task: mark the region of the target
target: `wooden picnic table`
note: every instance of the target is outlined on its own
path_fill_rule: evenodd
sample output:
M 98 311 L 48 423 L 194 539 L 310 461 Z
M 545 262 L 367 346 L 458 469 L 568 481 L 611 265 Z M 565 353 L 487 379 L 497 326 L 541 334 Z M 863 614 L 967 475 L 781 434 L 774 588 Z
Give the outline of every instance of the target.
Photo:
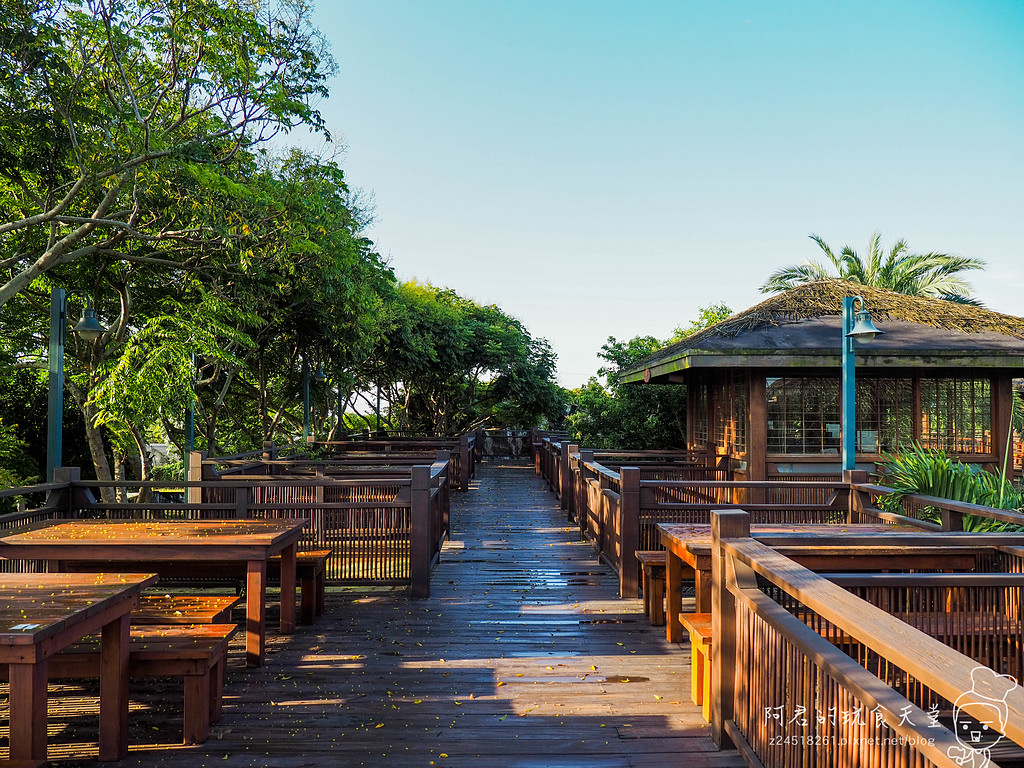
M 977 548 L 921 547 L 887 545 L 883 548 L 859 544 L 856 548 L 831 542 L 817 544 L 814 540 L 823 537 L 850 537 L 881 533 L 895 533 L 918 530 L 902 526 L 871 524 L 760 524 L 751 526 L 751 537 L 779 548 L 784 553 L 813 570 L 869 569 L 892 567 L 893 557 L 899 556 L 899 568 L 965 568 L 974 563 Z M 682 577 L 684 564 L 694 571 L 695 583 L 696 613 L 708 613 L 711 609 L 711 567 L 712 537 L 710 524 L 680 523 L 657 523 L 661 540 L 667 552 L 666 573 L 666 636 L 670 642 L 680 642 L 683 637 L 683 628 L 679 618 L 682 602 Z
M 155 574 L 0 574 L 0 663 L 9 665 L 9 695 L 10 723 L 9 752 L 11 761 L 45 761 L 47 748 L 47 676 L 48 658 L 89 634 L 101 633 L 99 756 L 101 760 L 115 760 L 125 757 L 128 751 L 128 688 L 129 612 L 137 605 L 141 589 L 158 581 Z
M 60 561 L 92 561 L 100 568 L 144 565 L 156 573 L 180 575 L 182 564 L 189 564 L 187 570 L 196 578 L 204 577 L 204 564 L 214 570 L 226 564 L 246 570 L 246 660 L 249 667 L 262 665 L 265 651 L 267 562 L 274 555 L 281 554 L 280 583 L 280 632 L 287 634 L 295 631 L 296 622 L 296 548 L 306 519 L 196 520 L 65 520 L 57 519 L 29 525 L 0 534 L 0 558 L 46 560 L 51 562 L 50 570 L 61 570 Z

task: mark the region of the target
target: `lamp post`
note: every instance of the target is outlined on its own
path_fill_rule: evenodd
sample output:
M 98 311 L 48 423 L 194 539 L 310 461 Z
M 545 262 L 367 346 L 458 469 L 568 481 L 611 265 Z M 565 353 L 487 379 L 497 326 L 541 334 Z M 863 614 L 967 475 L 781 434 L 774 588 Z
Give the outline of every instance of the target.
M 63 391 L 64 387 L 64 350 L 67 320 L 67 291 L 55 287 L 51 292 L 48 362 L 48 388 L 47 455 L 46 476 L 48 482 L 53 482 L 56 468 L 62 464 Z M 86 296 L 86 305 L 81 319 L 73 330 L 82 340 L 92 343 L 107 331 L 98 321 L 90 297 Z
M 863 298 L 859 295 L 851 297 L 844 297 L 842 316 L 842 381 L 841 404 L 842 466 L 843 472 L 855 469 L 856 443 L 855 439 L 856 425 L 855 342 L 868 343 L 878 335 L 884 333 L 873 325 L 871 315 Z M 860 310 L 854 313 L 855 302 L 860 302 Z
M 309 434 L 310 408 L 310 376 L 308 360 L 304 356 L 302 369 L 303 379 L 303 443 L 308 442 Z

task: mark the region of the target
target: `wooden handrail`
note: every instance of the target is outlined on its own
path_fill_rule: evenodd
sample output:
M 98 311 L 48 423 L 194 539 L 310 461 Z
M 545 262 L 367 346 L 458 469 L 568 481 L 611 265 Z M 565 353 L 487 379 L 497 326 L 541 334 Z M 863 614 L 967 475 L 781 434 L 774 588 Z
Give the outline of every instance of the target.
M 71 483 L 45 483 L 30 486 L 26 486 L 3 489 L 0 489 L 0 498 L 46 492 L 67 489 Z
M 996 729 L 1019 744 L 1024 738 L 1024 692 L 1019 687 L 1006 693 L 974 675 L 979 662 L 918 630 L 828 580 L 826 575 L 812 573 L 761 542 L 749 538 L 749 517 L 739 512 L 723 512 L 715 515 L 713 568 L 717 585 L 713 592 L 713 623 L 717 637 L 713 652 L 712 681 L 715 697 L 712 702 L 712 733 L 718 744 L 731 737 L 747 755 L 756 756 L 746 738 L 753 734 L 763 746 L 764 736 L 747 717 L 733 723 L 734 714 L 746 712 L 747 696 L 754 696 L 755 685 L 743 694 L 730 682 L 753 670 L 733 668 L 740 658 L 736 655 L 737 603 L 764 622 L 814 668 L 820 669 L 859 703 L 881 706 L 876 712 L 891 730 L 905 738 L 914 737 L 913 749 L 939 766 L 960 765 L 948 756 L 961 753 L 954 733 L 938 725 L 912 702 L 867 671 L 796 616 L 771 599 L 758 587 L 757 576 L 763 577 L 832 626 L 908 676 L 973 716 L 982 716 L 991 700 L 1002 700 L 1007 709 L 1006 725 Z M 883 574 L 872 576 L 828 575 L 849 585 L 869 580 L 870 587 L 891 583 L 902 591 L 913 580 L 942 588 L 947 582 L 961 587 L 1024 584 L 1024 574 Z M 744 632 L 744 663 L 750 664 L 758 649 L 749 647 L 749 632 Z M 756 707 L 786 702 L 768 691 L 768 699 L 756 701 Z M 948 535 L 927 538 L 948 540 L 967 537 Z M 923 735 L 917 728 L 923 722 L 930 726 Z M 875 758 L 886 764 L 884 751 Z M 834 753 L 834 748 L 820 746 L 826 753 Z M 1015 539 L 1024 545 L 1024 536 L 1017 534 Z M 744 733 L 741 723 L 752 729 Z
M 866 647 L 874 651 L 949 701 L 956 701 L 960 695 L 975 689 L 970 670 L 978 666 L 977 662 L 934 639 L 780 554 L 765 544 L 752 539 L 722 539 L 721 546 L 726 553 L 801 602 L 810 609 Z M 1017 687 L 1004 698 L 1010 714 L 1004 734 L 1018 743 L 1024 743 L 1024 689 Z M 981 715 L 982 711 L 975 701 L 962 706 L 968 713 Z M 815 632 L 807 627 L 797 644 L 803 645 Z
M 928 714 L 883 682 L 759 590 L 754 580 L 734 563 L 729 563 L 728 590 L 753 613 L 768 624 L 793 645 L 801 649 L 814 664 L 836 680 L 860 702 L 880 714 L 886 725 L 902 737 L 914 739 L 914 749 L 936 765 L 953 767 L 957 765 L 947 754 L 949 750 L 960 746 L 954 733 L 943 727 L 931 728 L 924 724 L 930 722 Z M 936 645 L 976 666 L 971 659 L 967 658 L 841 589 L 835 586 L 838 593 L 880 613 L 888 621 L 906 628 L 917 635 L 928 645 Z M 969 675 L 967 687 L 954 693 L 949 700 L 954 702 L 962 691 L 972 690 Z M 834 745 L 825 745 L 826 751 L 833 752 L 838 748 Z

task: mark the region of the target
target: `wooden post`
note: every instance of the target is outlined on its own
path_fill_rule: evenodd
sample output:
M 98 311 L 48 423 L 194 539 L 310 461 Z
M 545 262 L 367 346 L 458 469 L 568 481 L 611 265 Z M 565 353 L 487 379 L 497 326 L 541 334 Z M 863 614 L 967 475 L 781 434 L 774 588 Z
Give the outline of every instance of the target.
M 558 458 L 558 472 L 557 493 L 559 497 L 561 510 L 568 510 L 568 503 L 566 489 L 570 481 L 569 458 L 571 447 L 564 441 L 560 443 L 560 452 Z
M 129 677 L 128 670 L 129 660 L 130 626 L 128 614 L 124 614 L 116 620 L 104 625 L 101 631 L 100 664 L 100 712 L 99 757 L 101 761 L 117 760 L 127 755 L 129 744 L 127 723 L 129 715 Z
M 571 522 L 573 518 L 573 510 L 576 505 L 575 500 L 575 478 L 570 461 L 570 456 L 580 452 L 578 444 L 562 442 L 558 468 L 559 484 L 559 495 L 561 503 L 561 508 L 567 512 L 567 519 Z
M 189 482 L 200 482 L 203 478 L 203 462 L 206 458 L 206 452 L 194 451 L 189 453 L 188 462 L 188 472 L 187 477 Z M 188 487 L 186 496 L 188 504 L 202 504 L 202 487 Z
M 844 470 L 843 475 L 843 482 L 846 488 L 838 491 L 832 505 L 838 508 L 845 508 L 846 512 L 845 524 L 852 524 L 860 522 L 860 510 L 863 506 L 863 500 L 860 492 L 851 487 L 855 484 L 866 484 L 868 480 L 868 473 L 864 470 Z
M 239 485 L 234 488 L 235 494 L 235 508 L 234 515 L 235 519 L 243 520 L 249 518 L 249 513 L 250 503 L 252 499 L 253 489 L 250 485 Z
M 752 372 L 748 377 L 747 442 L 746 449 L 747 479 L 751 481 L 763 481 L 767 479 L 767 400 L 765 376 Z M 751 504 L 765 504 L 765 490 L 761 488 L 751 488 L 748 493 L 748 498 Z
M 635 598 L 639 596 L 639 578 L 640 566 L 635 554 L 639 546 L 640 530 L 640 473 L 638 467 L 621 467 L 620 472 L 620 495 L 618 528 L 621 547 L 619 581 L 621 598 Z
M 749 514 L 742 511 L 712 510 L 712 590 L 711 601 L 712 623 L 711 674 L 711 734 L 715 744 L 721 749 L 733 746 L 725 731 L 725 723 L 733 719 L 736 683 L 736 654 L 737 612 L 735 598 L 728 589 L 726 578 L 726 558 L 720 545 L 723 539 L 750 537 Z
M 324 508 L 326 475 L 324 465 L 318 465 L 315 470 L 314 502 L 317 506 L 311 512 L 310 526 L 315 544 L 314 548 L 328 547 L 326 534 L 327 526 L 327 512 Z
M 940 511 L 942 531 L 963 532 L 963 514 L 960 512 L 942 508 Z
M 472 462 L 473 458 L 468 434 L 462 436 L 458 447 L 460 458 L 460 476 L 459 480 L 460 486 L 460 490 L 464 492 L 468 491 L 472 472 Z
M 263 461 L 266 465 L 266 475 L 275 475 L 275 467 L 272 463 L 276 457 L 276 450 L 273 441 L 264 441 L 263 446 Z
M 1010 426 L 1013 399 L 1012 380 L 1009 375 L 999 374 L 992 377 L 991 393 L 992 407 L 991 433 L 992 431 L 991 449 L 995 459 L 995 475 L 1002 477 L 1005 461 L 1007 479 L 1012 479 L 1013 475 L 1012 450 L 1012 432 Z
M 569 492 L 573 500 L 567 509 L 567 518 L 570 523 L 575 519 L 580 525 L 582 535 L 586 539 L 586 532 L 590 526 L 593 513 L 597 512 L 596 518 L 598 527 L 590 532 L 596 537 L 600 537 L 600 510 L 592 510 L 590 502 L 591 495 L 589 481 L 590 477 L 586 464 L 594 462 L 594 451 L 579 449 L 579 478 L 578 493 L 576 488 L 571 488 Z M 570 477 L 574 477 L 570 471 Z
M 430 471 L 430 466 L 413 466 L 411 473 L 410 550 L 410 595 L 415 598 L 425 598 L 430 596 L 431 558 Z
M 58 517 L 75 517 L 73 513 L 76 505 L 76 491 L 74 484 L 81 480 L 81 469 L 77 467 L 56 467 L 54 470 L 53 483 L 66 483 L 68 487 L 49 492 L 44 506 L 55 509 Z M 80 489 L 86 492 L 88 495 L 88 489 Z M 90 494 L 90 499 L 95 502 Z

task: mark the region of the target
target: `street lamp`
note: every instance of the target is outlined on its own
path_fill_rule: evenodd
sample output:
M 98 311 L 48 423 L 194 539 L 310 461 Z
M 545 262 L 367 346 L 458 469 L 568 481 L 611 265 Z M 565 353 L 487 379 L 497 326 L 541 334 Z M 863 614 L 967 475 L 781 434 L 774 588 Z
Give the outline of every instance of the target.
M 883 332 L 873 325 L 871 315 L 863 298 L 859 295 L 843 298 L 842 325 L 842 394 L 841 401 L 842 467 L 843 471 L 855 469 L 856 428 L 855 342 L 868 343 Z M 855 302 L 860 302 L 860 310 L 854 313 Z
M 62 464 L 63 392 L 64 386 L 64 347 L 67 322 L 67 292 L 60 288 L 52 288 L 51 295 L 48 364 L 48 387 L 47 458 L 46 474 L 47 482 L 53 482 L 56 468 Z M 107 330 L 98 322 L 90 297 L 86 295 L 86 305 L 81 319 L 72 331 L 88 343 L 96 342 Z

